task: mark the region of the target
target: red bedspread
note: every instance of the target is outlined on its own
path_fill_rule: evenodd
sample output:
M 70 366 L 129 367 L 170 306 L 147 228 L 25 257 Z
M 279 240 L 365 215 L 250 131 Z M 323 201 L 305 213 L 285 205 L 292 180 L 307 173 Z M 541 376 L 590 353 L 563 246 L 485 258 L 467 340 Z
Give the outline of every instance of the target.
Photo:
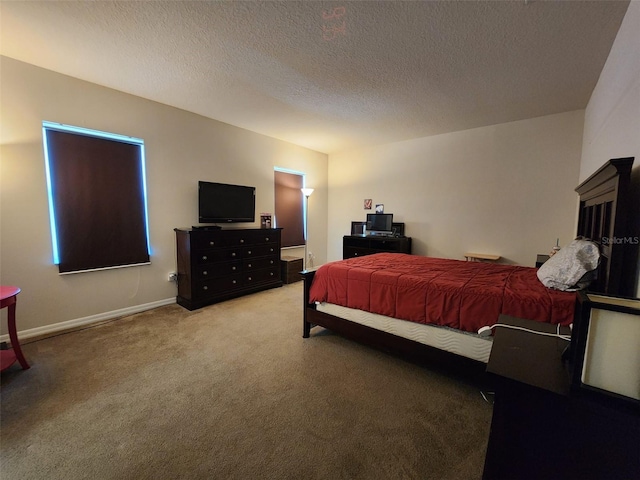
M 536 268 L 462 261 L 393 253 L 381 253 L 373 255 L 329 263 L 317 269 L 310 293 L 310 302 L 326 302 L 415 322 L 441 325 L 475 333 L 480 327 L 496 323 L 500 313 L 548 323 L 567 325 L 573 321 L 575 293 L 554 291 L 541 284 L 536 275 Z

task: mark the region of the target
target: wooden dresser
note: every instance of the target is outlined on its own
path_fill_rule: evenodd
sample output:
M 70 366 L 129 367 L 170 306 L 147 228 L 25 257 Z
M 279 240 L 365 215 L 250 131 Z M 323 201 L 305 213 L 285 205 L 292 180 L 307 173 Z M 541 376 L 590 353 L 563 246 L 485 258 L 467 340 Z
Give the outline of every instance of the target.
M 343 237 L 343 259 L 345 259 L 373 254 L 383 252 L 390 252 L 411 254 L 411 237 L 405 237 L 403 236 L 395 237 L 356 235 L 348 235 Z
M 203 229 L 176 229 L 178 288 L 177 303 L 190 310 L 198 309 L 206 305 L 267 289 L 282 286 L 280 263 L 281 239 L 281 229 Z

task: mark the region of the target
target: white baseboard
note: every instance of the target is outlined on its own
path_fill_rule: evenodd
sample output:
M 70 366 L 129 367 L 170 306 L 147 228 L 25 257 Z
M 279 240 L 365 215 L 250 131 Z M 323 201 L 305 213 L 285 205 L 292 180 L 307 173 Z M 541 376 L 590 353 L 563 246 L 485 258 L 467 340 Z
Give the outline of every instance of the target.
M 21 331 L 18 331 L 18 338 L 21 340 L 43 335 L 47 335 L 61 331 L 83 326 L 89 325 L 103 321 L 130 315 L 159 307 L 176 303 L 175 297 L 171 298 L 111 311 L 85 317 Z M 9 334 L 0 335 L 0 342 L 9 342 Z

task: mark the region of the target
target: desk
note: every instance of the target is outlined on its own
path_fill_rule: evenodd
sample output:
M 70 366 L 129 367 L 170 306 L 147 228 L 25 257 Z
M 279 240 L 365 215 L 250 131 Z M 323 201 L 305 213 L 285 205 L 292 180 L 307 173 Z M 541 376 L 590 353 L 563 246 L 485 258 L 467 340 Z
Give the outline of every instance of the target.
M 504 479 L 612 479 L 635 478 L 640 470 L 640 455 L 638 449 L 640 438 L 640 422 L 637 416 L 587 399 L 572 392 L 569 371 L 560 358 L 568 342 L 559 338 L 499 327 L 497 326 L 487 370 L 494 380 L 496 390 L 492 421 L 483 474 L 483 480 Z M 555 334 L 557 326 L 501 315 L 498 322 Z
M 364 256 L 384 252 L 411 254 L 411 248 L 412 238 L 403 236 L 393 237 L 369 235 L 349 235 L 343 237 L 343 259 Z
M 0 286 L 0 308 L 8 307 L 8 331 L 12 348 L 7 350 L 0 350 L 0 371 L 4 371 L 12 365 L 17 359 L 24 370 L 30 368 L 22 353 L 17 335 L 15 319 L 17 296 L 22 289 L 12 286 Z

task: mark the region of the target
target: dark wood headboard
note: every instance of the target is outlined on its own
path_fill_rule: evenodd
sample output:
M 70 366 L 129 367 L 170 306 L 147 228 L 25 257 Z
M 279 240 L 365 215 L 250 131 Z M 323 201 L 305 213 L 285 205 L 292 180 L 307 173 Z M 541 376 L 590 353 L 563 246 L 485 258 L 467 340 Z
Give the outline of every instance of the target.
M 631 236 L 629 212 L 630 208 L 630 179 L 634 157 L 610 160 L 576 188 L 580 198 L 578 226 L 577 236 L 586 237 L 598 243 L 602 255 L 597 278 L 589 287 L 590 291 L 613 295 L 634 296 L 634 283 L 637 266 L 636 262 L 638 246 L 636 238 Z

